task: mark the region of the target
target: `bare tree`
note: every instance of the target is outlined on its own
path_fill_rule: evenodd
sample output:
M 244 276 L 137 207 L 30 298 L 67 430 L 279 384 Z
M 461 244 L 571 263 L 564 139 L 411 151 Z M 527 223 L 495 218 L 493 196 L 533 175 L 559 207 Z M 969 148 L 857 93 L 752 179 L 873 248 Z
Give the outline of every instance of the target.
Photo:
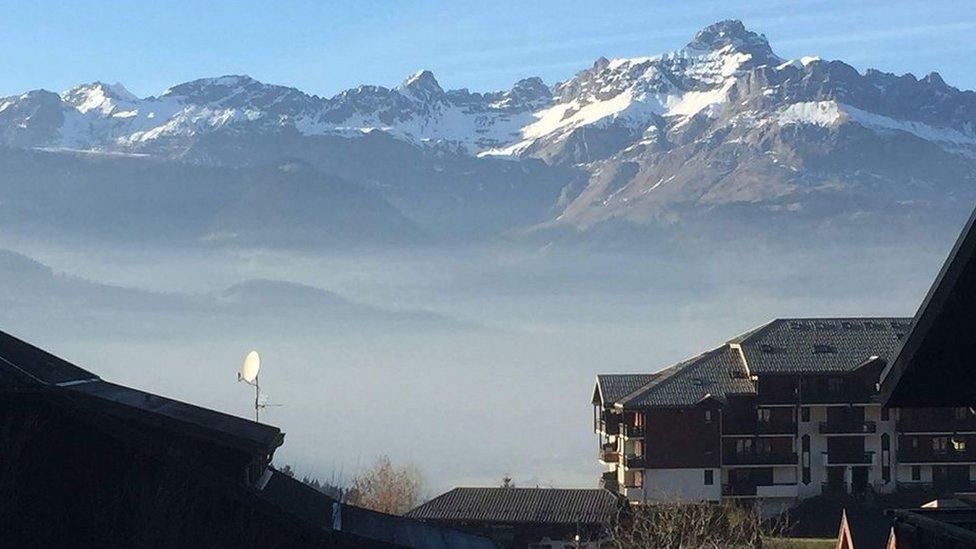
M 610 528 L 610 547 L 618 549 L 655 548 L 666 549 L 679 549 L 760 548 L 764 542 L 781 534 L 783 530 L 782 520 L 763 523 L 756 507 L 724 503 L 718 504 L 701 502 L 697 503 L 668 503 L 634 506 L 621 511 Z
M 356 477 L 349 495 L 349 503 L 381 512 L 400 515 L 415 507 L 419 502 L 424 483 L 421 475 L 416 467 L 410 465 L 395 467 L 387 456 L 380 456 L 369 469 Z

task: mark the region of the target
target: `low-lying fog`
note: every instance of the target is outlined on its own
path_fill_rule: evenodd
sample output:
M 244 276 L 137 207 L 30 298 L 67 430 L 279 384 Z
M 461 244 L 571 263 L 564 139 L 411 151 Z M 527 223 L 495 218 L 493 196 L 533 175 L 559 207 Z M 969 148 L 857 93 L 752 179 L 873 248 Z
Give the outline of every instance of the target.
M 261 418 L 288 433 L 275 461 L 318 476 L 349 478 L 380 454 L 421 467 L 431 495 L 456 485 L 493 485 L 509 474 L 518 485 L 595 486 L 599 475 L 590 401 L 595 373 L 655 371 L 778 316 L 855 315 L 913 315 L 951 245 L 858 249 L 847 247 L 777 251 L 754 247 L 638 257 L 596 253 L 517 251 L 507 247 L 332 255 L 273 251 L 152 250 L 43 245 L 7 239 L 0 256 L 0 328 L 29 340 L 111 380 L 250 418 L 253 392 L 234 378 L 247 349 L 258 348 L 263 357 L 262 386 L 274 405 Z

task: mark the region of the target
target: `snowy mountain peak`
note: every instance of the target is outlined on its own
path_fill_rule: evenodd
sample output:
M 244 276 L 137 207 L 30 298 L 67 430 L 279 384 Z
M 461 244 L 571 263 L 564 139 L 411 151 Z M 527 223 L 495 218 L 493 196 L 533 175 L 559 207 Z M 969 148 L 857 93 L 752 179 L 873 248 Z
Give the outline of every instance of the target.
M 685 48 L 689 50 L 702 51 L 717 51 L 729 47 L 735 51 L 752 54 L 757 61 L 778 60 L 764 35 L 748 30 L 740 20 L 725 20 L 710 25 L 702 29 Z
M 81 113 L 86 113 L 96 109 L 109 116 L 118 109 L 120 105 L 129 105 L 139 100 L 139 98 L 127 90 L 121 83 L 109 84 L 98 81 L 80 85 L 63 92 L 60 96 L 63 101 L 71 105 Z
M 417 99 L 428 100 L 443 95 L 444 91 L 439 84 L 431 71 L 426 69 L 417 72 L 406 79 L 399 87 L 400 91 Z

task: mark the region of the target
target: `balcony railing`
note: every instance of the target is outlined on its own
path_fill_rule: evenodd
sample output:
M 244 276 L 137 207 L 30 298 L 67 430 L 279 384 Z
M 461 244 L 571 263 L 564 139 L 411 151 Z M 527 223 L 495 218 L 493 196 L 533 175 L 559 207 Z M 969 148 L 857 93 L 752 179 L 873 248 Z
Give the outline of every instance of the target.
M 621 423 L 620 419 L 612 419 L 600 418 L 596 427 L 598 433 L 602 433 L 608 435 L 615 435 L 619 434 L 619 428 Z
M 616 493 L 619 489 L 619 486 L 617 473 L 615 470 L 606 472 L 601 475 L 600 484 L 601 487 Z
M 731 420 L 723 423 L 723 434 L 743 435 L 762 434 L 776 434 L 791 435 L 796 433 L 796 423 L 787 421 L 772 421 L 768 422 L 755 420 Z
M 937 433 L 976 432 L 976 417 L 959 418 L 949 417 L 911 417 L 900 419 L 896 422 L 896 429 L 900 432 Z
M 841 420 L 833 421 L 821 422 L 819 426 L 819 432 L 822 434 L 872 434 L 877 432 L 877 424 L 873 421 Z
M 625 424 L 620 424 L 620 431 L 623 436 L 629 438 L 638 438 L 644 436 L 644 428 L 641 426 L 637 426 Z
M 598 459 L 602 462 L 608 464 L 614 463 L 618 463 L 620 459 L 620 454 L 617 450 L 615 446 L 612 447 L 608 446 L 604 446 L 599 449 L 598 454 Z
M 837 404 L 860 403 L 871 403 L 877 401 L 877 395 L 870 393 L 863 389 L 859 390 L 846 389 L 837 391 L 823 390 L 811 390 L 809 388 L 801 392 L 800 399 L 803 404 Z
M 875 452 L 871 451 L 839 451 L 829 452 L 823 452 L 823 457 L 824 465 L 828 466 L 837 465 L 869 465 L 874 464 Z
M 627 468 L 640 468 L 644 467 L 644 455 L 637 455 L 631 454 L 624 456 L 624 463 Z
M 794 465 L 798 463 L 798 455 L 794 452 L 728 452 L 723 457 L 723 464 L 730 465 Z
M 797 493 L 797 487 L 795 483 L 791 483 L 760 485 L 748 482 L 741 482 L 739 483 L 732 483 L 723 485 L 722 490 L 723 497 L 756 497 L 760 498 L 773 497 L 796 497 Z
M 950 481 L 946 481 L 937 483 L 932 482 L 910 481 L 897 482 L 897 489 L 900 491 L 908 491 L 932 493 L 939 492 L 943 493 L 950 492 L 976 492 L 976 481 Z
M 937 451 L 930 448 L 907 448 L 897 450 L 897 458 L 900 463 L 976 463 L 976 451 L 971 450 L 963 451 L 948 450 L 942 451 Z

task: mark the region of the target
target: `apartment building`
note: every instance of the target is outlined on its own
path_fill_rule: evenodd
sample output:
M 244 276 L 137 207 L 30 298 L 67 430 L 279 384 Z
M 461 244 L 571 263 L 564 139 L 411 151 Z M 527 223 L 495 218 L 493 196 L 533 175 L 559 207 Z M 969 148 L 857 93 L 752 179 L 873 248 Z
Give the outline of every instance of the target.
M 976 418 L 970 408 L 886 408 L 881 405 L 877 384 L 887 361 L 891 360 L 911 327 L 911 318 L 800 318 L 774 320 L 727 342 L 719 347 L 654 374 L 598 375 L 593 395 L 594 428 L 600 440 L 598 460 L 607 466 L 600 483 L 633 502 L 718 500 L 759 498 L 768 503 L 786 505 L 823 493 L 889 493 L 899 490 L 970 491 L 976 478 Z

